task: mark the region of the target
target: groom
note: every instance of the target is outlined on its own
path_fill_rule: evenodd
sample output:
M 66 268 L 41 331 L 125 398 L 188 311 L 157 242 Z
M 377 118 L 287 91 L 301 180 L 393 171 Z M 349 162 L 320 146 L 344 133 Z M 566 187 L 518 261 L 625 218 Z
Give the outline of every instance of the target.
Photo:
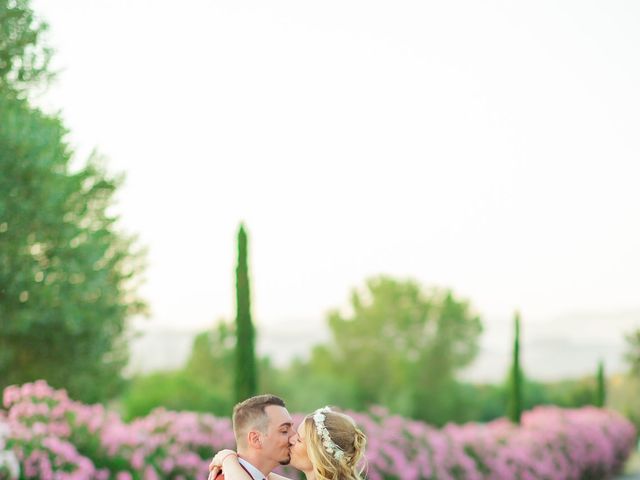
M 269 473 L 279 465 L 287 465 L 290 461 L 289 438 L 295 434 L 292 419 L 282 399 L 274 395 L 267 394 L 248 398 L 234 407 L 232 420 L 234 433 L 237 445 L 238 459 L 241 465 L 254 480 L 265 480 Z M 224 474 L 219 472 L 215 479 L 224 480 Z

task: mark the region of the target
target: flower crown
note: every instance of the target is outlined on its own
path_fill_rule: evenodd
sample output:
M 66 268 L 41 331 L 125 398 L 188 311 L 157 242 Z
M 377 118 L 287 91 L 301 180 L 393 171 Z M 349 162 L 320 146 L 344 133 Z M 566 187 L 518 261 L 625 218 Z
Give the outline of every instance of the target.
M 315 411 L 312 417 L 315 425 L 317 434 L 320 436 L 325 451 L 333 456 L 336 460 L 340 461 L 345 456 L 344 452 L 335 443 L 331 438 L 328 430 L 325 425 L 326 413 L 333 411 L 327 406 Z

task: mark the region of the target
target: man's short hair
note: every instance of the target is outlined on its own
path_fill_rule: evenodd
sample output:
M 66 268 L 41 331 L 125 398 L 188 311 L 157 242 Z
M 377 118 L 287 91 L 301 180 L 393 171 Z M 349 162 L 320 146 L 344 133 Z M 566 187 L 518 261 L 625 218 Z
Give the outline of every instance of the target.
M 272 405 L 286 407 L 285 403 L 281 398 L 271 394 L 264 394 L 249 398 L 235 405 L 232 418 L 233 428 L 237 444 L 242 446 L 246 446 L 246 435 L 252 428 L 265 434 L 268 426 L 268 416 L 265 410 L 266 407 Z

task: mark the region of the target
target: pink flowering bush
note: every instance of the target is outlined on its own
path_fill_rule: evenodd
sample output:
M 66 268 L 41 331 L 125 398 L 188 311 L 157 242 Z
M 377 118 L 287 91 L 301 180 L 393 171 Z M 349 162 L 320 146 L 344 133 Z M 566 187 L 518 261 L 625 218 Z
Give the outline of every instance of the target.
M 54 390 L 41 380 L 32 384 L 8 387 L 4 392 L 3 401 L 10 430 L 7 444 L 16 454 L 22 467 L 21 478 L 62 479 L 115 479 L 119 480 L 138 479 L 150 480 L 164 478 L 206 478 L 208 473 L 208 460 L 214 450 L 233 446 L 234 440 L 229 420 L 191 413 L 179 413 L 156 410 L 146 417 L 127 424 L 116 413 L 107 411 L 100 405 L 86 405 L 70 400 L 64 390 Z
M 595 480 L 609 478 L 621 470 L 635 443 L 636 432 L 632 424 L 617 413 L 592 407 L 570 410 L 553 407 L 539 407 L 524 414 L 521 426 L 517 427 L 502 419 L 485 425 L 468 424 L 462 426 L 450 425 L 444 429 L 456 442 L 466 445 L 485 473 L 493 478 L 544 479 L 568 479 Z
M 374 408 L 368 414 L 349 412 L 367 434 L 367 475 L 370 480 L 464 479 L 469 480 L 510 479 L 583 480 L 608 478 L 620 471 L 634 445 L 635 431 L 631 423 L 614 412 L 589 407 L 575 410 L 543 407 L 525 413 L 520 427 L 501 419 L 487 424 L 449 425 L 439 430 L 423 423 L 391 415 L 382 408 Z M 54 390 L 43 381 L 5 388 L 3 399 L 4 411 L 0 410 L 0 479 L 94 479 L 101 480 L 206 479 L 211 455 L 221 448 L 233 447 L 234 441 L 230 420 L 203 414 L 157 410 L 145 417 L 125 424 L 117 413 L 107 411 L 100 405 L 86 405 L 70 400 L 64 390 Z M 303 417 L 297 413 L 293 418 L 299 422 Z M 286 473 L 291 476 L 297 475 L 289 468 Z

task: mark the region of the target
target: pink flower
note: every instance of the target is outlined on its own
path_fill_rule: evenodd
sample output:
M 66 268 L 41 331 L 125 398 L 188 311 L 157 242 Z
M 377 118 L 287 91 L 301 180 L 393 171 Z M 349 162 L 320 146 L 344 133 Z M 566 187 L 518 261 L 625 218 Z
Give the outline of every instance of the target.
M 11 405 L 20 399 L 20 393 L 21 391 L 19 386 L 11 385 L 13 386 L 6 387 L 3 394 L 3 403 L 4 407 L 8 409 Z

